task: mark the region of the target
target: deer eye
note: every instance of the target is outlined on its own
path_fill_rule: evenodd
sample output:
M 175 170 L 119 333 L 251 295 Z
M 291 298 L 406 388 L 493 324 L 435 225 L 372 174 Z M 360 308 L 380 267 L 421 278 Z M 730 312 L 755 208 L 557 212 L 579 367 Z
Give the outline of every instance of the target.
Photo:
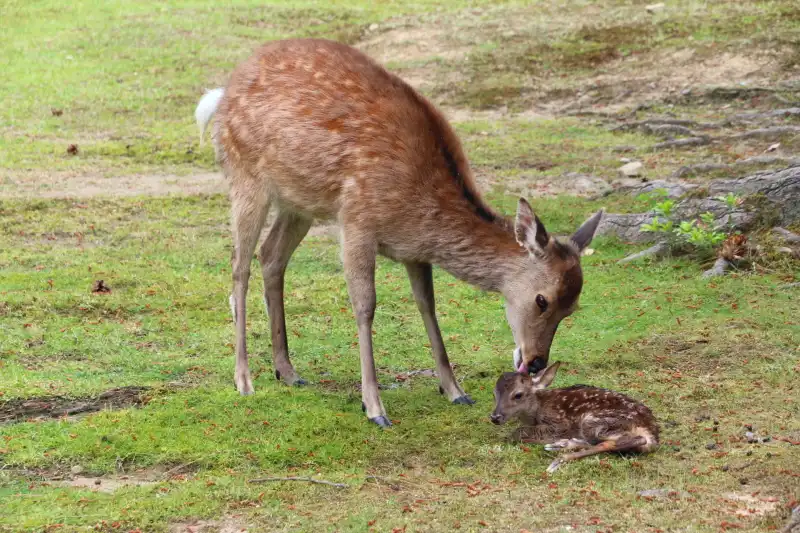
M 540 294 L 538 294 L 535 300 L 542 313 L 546 311 L 548 306 L 548 303 L 545 297 Z
M 518 392 L 514 394 L 513 397 L 514 400 L 518 400 L 521 399 L 522 395 L 522 392 Z

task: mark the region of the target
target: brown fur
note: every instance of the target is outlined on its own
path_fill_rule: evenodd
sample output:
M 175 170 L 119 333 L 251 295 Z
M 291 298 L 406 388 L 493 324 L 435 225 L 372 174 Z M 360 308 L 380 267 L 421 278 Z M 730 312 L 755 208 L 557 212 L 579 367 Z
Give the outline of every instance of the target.
M 213 135 L 218 159 L 230 183 L 234 245 L 232 307 L 236 324 L 237 387 L 242 394 L 252 393 L 245 343 L 245 299 L 249 277 L 250 261 L 269 208 L 277 210 L 277 218 L 259 252 L 271 324 L 276 374 L 290 384 L 300 381 L 289 360 L 283 305 L 283 276 L 289 259 L 315 219 L 337 220 L 342 230 L 342 255 L 347 283 L 358 326 L 361 357 L 363 399 L 368 417 L 387 422 L 379 397 L 372 353 L 371 328 L 375 305 L 374 270 L 377 253 L 404 263 L 432 345 L 443 390 L 452 401 L 469 401 L 453 376 L 435 317 L 431 265 L 437 264 L 457 277 L 486 290 L 503 292 L 509 302 L 509 318 L 526 365 L 538 358 L 546 361 L 557 323 L 572 311 L 582 286 L 578 252 L 590 242 L 600 216 L 592 217 L 569 241 L 561 243 L 548 235 L 526 201 L 521 200 L 516 222 L 497 215 L 481 198 L 459 140 L 442 115 L 414 89 L 351 47 L 325 40 L 299 39 L 267 43 L 234 71 L 219 103 Z M 544 314 L 532 302 L 541 293 L 552 303 Z
M 546 389 L 555 376 L 560 363 L 556 363 L 535 377 L 516 373 L 505 373 L 498 380 L 494 390 L 496 406 L 491 418 L 494 423 L 501 424 L 512 419 L 520 420 L 524 425 L 516 433 L 522 441 L 550 445 L 547 449 L 572 449 L 581 451 L 565 455 L 552 464 L 549 471 L 553 471 L 563 462 L 604 452 L 617 451 L 651 452 L 658 445 L 659 428 L 653 414 L 647 406 L 620 393 L 605 389 L 583 385 L 554 389 Z

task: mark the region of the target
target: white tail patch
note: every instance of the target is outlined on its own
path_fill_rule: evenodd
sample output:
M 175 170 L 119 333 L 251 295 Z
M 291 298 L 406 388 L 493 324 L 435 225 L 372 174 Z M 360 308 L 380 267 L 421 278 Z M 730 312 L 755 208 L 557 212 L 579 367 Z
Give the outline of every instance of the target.
M 200 134 L 201 143 L 202 145 L 204 135 L 208 125 L 217 109 L 224 94 L 224 88 L 217 88 L 206 92 L 199 102 L 195 111 L 195 116 Z

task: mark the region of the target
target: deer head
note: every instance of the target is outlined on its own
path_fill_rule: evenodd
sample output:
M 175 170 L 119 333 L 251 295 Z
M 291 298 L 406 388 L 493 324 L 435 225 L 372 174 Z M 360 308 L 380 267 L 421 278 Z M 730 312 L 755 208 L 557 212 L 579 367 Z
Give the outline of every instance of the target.
M 513 357 L 514 367 L 519 373 L 538 372 L 546 367 L 552 342 L 559 323 L 576 309 L 583 282 L 579 253 L 590 244 L 604 212 L 599 211 L 586 221 L 569 239 L 559 240 L 549 234 L 526 200 L 520 198 L 514 226 L 516 240 L 526 253 L 521 267 L 504 291 L 508 323 L 512 330 L 516 346 Z
M 520 418 L 533 418 L 539 407 L 539 400 L 535 392 L 543 389 L 552 384 L 561 362 L 556 362 L 545 370 L 534 376 L 527 374 L 512 372 L 504 373 L 497 381 L 494 390 L 496 406 L 490 418 L 494 424 L 502 424 L 511 419 Z

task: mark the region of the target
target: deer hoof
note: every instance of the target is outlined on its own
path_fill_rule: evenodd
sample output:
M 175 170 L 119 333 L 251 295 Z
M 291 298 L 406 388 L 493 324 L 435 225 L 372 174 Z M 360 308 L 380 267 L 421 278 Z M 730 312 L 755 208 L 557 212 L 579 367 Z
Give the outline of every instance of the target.
M 379 427 L 384 428 L 384 429 L 392 426 L 392 424 L 387 417 L 383 416 L 377 416 L 379 417 L 369 418 L 369 421 L 374 423 L 378 425 Z
M 283 380 L 287 385 L 292 386 L 299 386 L 297 387 L 308 385 L 307 381 L 300 377 L 295 374 L 292 375 L 292 377 L 283 377 L 279 370 L 275 370 L 275 378 L 279 381 Z
M 453 404 L 458 405 L 472 405 L 476 403 L 470 396 L 465 394 L 464 396 L 459 397 L 452 401 Z
M 444 394 L 444 390 L 442 386 L 440 384 L 438 391 L 439 389 L 439 393 L 442 395 Z

